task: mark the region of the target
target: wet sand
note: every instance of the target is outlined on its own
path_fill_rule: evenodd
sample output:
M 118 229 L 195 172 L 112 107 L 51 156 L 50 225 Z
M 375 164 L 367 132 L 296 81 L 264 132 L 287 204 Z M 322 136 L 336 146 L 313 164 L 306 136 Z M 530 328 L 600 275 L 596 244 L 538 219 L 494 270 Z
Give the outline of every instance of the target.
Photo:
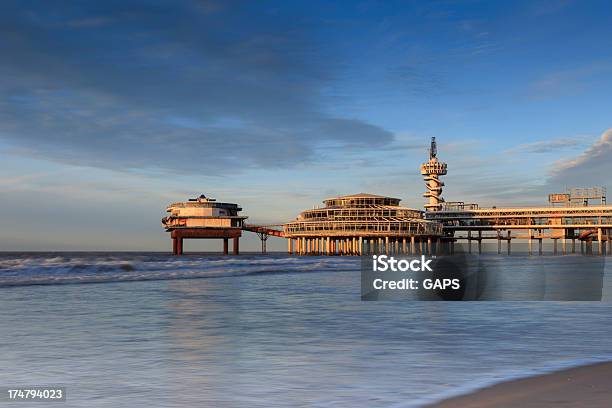
M 548 374 L 504 382 L 461 396 L 448 399 L 428 406 L 438 408 L 457 407 L 468 408 L 509 407 L 531 408 L 535 407 L 612 407 L 612 362 L 606 362 L 572 368 Z

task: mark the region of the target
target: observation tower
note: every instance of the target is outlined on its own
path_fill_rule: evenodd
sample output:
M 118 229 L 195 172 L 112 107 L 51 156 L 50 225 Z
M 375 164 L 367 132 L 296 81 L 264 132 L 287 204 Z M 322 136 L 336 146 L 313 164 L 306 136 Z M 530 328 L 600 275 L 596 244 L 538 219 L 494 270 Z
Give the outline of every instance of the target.
M 437 147 L 435 137 L 432 137 L 429 153 L 430 153 L 429 161 L 421 165 L 421 173 L 423 176 L 428 191 L 422 195 L 430 200 L 424 206 L 427 211 L 441 211 L 444 200 L 441 196 L 443 183 L 439 178 L 439 177 L 447 174 L 447 164 L 438 160 L 437 155 Z

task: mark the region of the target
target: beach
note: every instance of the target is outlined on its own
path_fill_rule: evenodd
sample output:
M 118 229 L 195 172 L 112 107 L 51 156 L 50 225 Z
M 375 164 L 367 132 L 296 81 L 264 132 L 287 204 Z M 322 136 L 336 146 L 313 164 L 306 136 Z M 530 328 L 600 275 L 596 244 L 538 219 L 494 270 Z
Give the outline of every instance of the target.
M 511 407 L 534 408 L 559 407 L 610 407 L 612 403 L 612 362 L 600 363 L 570 368 L 547 374 L 503 382 L 468 394 L 448 399 L 428 406 L 432 408 L 463 407 L 468 408 Z

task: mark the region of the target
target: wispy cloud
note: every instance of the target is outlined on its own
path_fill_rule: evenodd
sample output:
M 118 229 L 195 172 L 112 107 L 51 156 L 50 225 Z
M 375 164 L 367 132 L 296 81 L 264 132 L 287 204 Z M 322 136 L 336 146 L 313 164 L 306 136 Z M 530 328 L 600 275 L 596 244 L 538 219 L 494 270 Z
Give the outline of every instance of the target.
M 605 131 L 600 138 L 581 154 L 571 159 L 556 162 L 551 170 L 551 176 L 548 183 L 557 186 L 581 186 L 585 187 L 602 185 L 605 186 L 610 183 L 610 176 L 612 173 L 612 128 Z
M 528 95 L 532 99 L 544 99 L 582 92 L 588 88 L 597 84 L 596 78 L 609 75 L 612 70 L 612 64 L 605 62 L 594 62 L 582 66 L 559 70 L 549 73 L 532 83 L 529 87 Z
M 586 145 L 590 139 L 588 136 L 577 136 L 575 137 L 565 137 L 522 144 L 507 150 L 506 153 L 547 153 L 556 152 L 562 150 L 569 150 Z

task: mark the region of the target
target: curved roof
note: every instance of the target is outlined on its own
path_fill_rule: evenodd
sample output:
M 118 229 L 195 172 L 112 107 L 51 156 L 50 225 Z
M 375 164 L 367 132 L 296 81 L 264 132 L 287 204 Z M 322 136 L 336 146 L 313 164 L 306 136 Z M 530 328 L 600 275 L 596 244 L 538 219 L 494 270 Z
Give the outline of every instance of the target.
M 341 196 L 329 198 L 328 200 L 334 199 L 351 198 L 389 198 L 399 200 L 399 199 L 392 197 L 378 195 L 374 194 L 364 193 L 356 193 L 358 194 L 354 194 Z

